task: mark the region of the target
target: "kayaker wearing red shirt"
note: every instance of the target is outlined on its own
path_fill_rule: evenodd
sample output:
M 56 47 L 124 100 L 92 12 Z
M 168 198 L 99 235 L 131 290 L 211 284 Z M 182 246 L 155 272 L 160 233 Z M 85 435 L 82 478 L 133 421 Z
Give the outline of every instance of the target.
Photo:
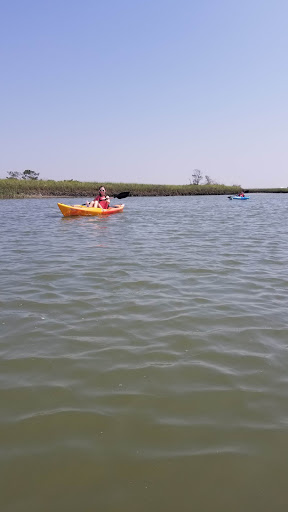
M 110 199 L 108 195 L 106 195 L 106 190 L 103 185 L 99 188 L 99 192 L 98 194 L 91 203 L 87 202 L 87 206 L 97 208 L 108 209 L 110 204 Z
M 245 197 L 245 195 L 243 191 L 242 191 L 237 195 L 240 197 Z

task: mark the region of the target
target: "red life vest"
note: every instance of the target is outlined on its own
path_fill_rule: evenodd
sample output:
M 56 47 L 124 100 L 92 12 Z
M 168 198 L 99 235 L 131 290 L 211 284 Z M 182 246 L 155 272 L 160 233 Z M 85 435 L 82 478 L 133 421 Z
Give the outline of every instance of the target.
M 105 197 L 99 195 L 95 197 L 94 201 L 98 201 L 102 207 L 104 209 L 108 209 L 109 205 L 109 203 L 106 199 L 106 195 Z

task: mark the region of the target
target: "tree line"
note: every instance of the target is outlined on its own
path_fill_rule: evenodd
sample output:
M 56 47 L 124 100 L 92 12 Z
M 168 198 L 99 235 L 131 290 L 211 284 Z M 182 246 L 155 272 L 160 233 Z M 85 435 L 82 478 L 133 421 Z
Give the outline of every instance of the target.
M 195 168 L 192 174 L 192 181 L 189 179 L 191 185 L 199 185 L 203 179 L 203 175 L 201 170 Z M 205 175 L 205 185 L 209 185 L 218 184 L 213 180 L 211 179 L 209 175 Z
M 38 180 L 39 178 L 39 174 L 41 173 L 38 173 L 32 170 L 25 170 L 21 173 L 16 171 L 8 171 L 7 174 L 6 178 L 9 179 L 13 179 L 34 180 Z M 202 171 L 198 169 L 194 169 L 193 173 L 192 174 L 192 181 L 189 179 L 191 185 L 199 185 L 204 178 L 205 178 L 205 180 L 204 184 L 207 185 L 218 185 L 215 181 L 211 179 L 209 175 L 206 175 L 203 177 Z M 74 181 L 72 180 L 67 180 L 70 181 Z
M 25 170 L 21 173 L 16 171 L 8 171 L 7 174 L 6 179 L 14 179 L 33 180 L 38 180 L 39 176 L 40 173 L 36 173 L 35 171 L 31 170 Z

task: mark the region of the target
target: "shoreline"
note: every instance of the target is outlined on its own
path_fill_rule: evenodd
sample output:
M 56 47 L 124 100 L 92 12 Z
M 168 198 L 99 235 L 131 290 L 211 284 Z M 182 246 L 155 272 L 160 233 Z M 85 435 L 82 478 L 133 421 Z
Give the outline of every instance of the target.
M 243 189 L 245 194 L 260 193 L 288 193 L 288 188 L 246 188 L 239 185 L 227 186 L 222 184 L 196 185 L 191 184 L 187 185 L 165 185 L 126 183 L 110 183 L 70 181 L 36 180 L 0 179 L 0 199 L 31 199 L 54 198 L 94 197 L 97 193 L 99 186 L 104 185 L 107 190 L 108 195 L 113 196 L 125 191 L 129 191 L 131 197 L 189 196 L 200 195 L 236 195 Z

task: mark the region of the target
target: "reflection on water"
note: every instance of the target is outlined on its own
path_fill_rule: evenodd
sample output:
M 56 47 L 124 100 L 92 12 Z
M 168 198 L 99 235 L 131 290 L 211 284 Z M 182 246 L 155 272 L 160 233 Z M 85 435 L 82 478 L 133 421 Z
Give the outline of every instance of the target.
M 257 512 L 286 510 L 287 436 L 288 413 L 287 402 L 288 326 L 287 305 L 287 200 L 286 195 L 254 195 L 246 202 L 227 201 L 226 197 L 127 198 L 124 214 L 107 217 L 62 218 L 55 199 L 0 201 L 1 247 L 0 345 L 1 447 L 1 509 L 9 512 L 103 510 L 116 511 L 180 511 L 202 510 L 214 512 L 252 510 Z

